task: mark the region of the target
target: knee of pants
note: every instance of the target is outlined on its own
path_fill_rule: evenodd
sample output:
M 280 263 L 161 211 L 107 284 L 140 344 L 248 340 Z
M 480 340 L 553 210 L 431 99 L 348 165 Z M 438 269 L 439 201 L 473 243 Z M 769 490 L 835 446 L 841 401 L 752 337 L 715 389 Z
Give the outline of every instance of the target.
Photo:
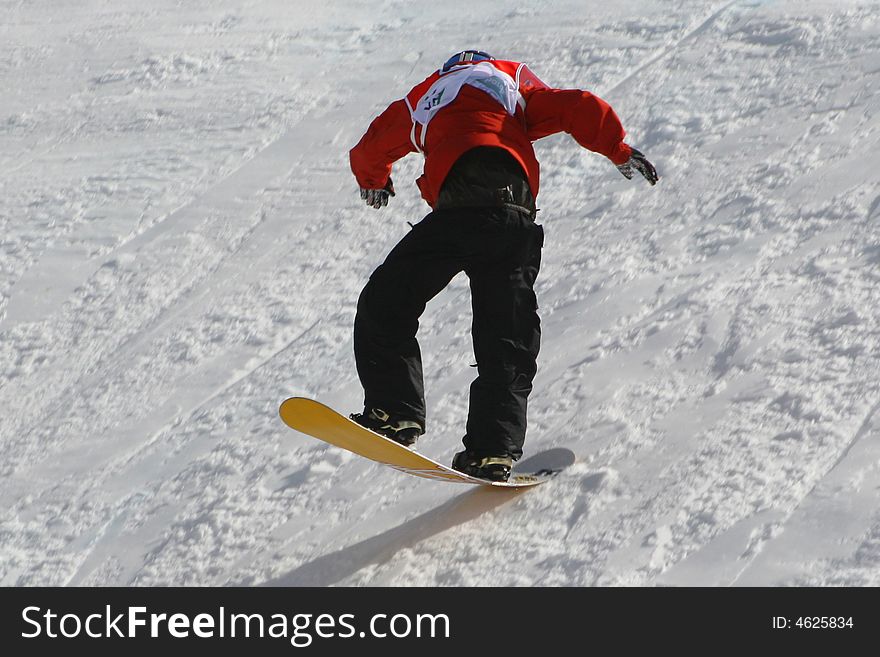
M 412 337 L 417 332 L 419 314 L 418 309 L 410 309 L 404 304 L 401 292 L 388 283 L 385 277 L 373 275 L 363 289 L 358 300 L 355 325 L 363 330 L 388 336 L 395 336 L 401 338 Z
M 510 388 L 530 387 L 537 371 L 536 360 L 527 354 L 520 353 L 515 357 L 508 360 L 500 360 L 496 358 L 487 358 L 477 363 L 480 380 L 485 383 L 498 385 Z

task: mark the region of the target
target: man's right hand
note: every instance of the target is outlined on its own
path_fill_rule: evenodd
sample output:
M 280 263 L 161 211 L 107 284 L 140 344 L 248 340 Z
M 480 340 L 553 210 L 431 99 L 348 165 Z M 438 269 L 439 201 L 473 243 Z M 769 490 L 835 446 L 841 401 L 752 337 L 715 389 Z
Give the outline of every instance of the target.
M 659 179 L 656 169 L 641 152 L 634 148 L 630 147 L 632 152 L 630 158 L 626 163 L 617 166 L 618 170 L 628 179 L 632 179 L 634 170 L 638 171 L 652 186 L 656 184 Z
M 361 199 L 365 201 L 367 205 L 377 209 L 388 205 L 389 196 L 395 196 L 392 179 L 389 177 L 385 187 L 381 189 L 370 189 L 360 188 Z

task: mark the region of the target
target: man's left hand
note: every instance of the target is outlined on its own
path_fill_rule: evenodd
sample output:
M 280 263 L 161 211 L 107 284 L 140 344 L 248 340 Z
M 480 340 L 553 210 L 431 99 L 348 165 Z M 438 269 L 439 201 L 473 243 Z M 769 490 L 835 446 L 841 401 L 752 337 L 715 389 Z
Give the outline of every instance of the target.
M 652 186 L 656 184 L 659 179 L 659 177 L 655 168 L 640 151 L 631 147 L 632 154 L 626 163 L 617 166 L 618 170 L 628 179 L 632 179 L 633 175 L 633 170 L 638 171 Z

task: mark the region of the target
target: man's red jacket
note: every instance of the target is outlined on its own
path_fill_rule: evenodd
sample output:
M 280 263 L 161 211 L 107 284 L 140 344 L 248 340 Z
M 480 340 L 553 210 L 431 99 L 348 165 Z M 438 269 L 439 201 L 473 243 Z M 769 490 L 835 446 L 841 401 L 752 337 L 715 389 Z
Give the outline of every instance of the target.
M 411 89 L 405 97 L 392 103 L 373 121 L 359 142 L 350 152 L 351 168 L 361 189 L 380 189 L 386 186 L 394 162 L 411 152 L 422 152 L 425 157 L 424 173 L 417 181 L 423 197 L 432 208 L 445 178 L 456 160 L 465 152 L 477 146 L 496 146 L 506 149 L 519 161 L 527 175 L 533 196 L 537 197 L 539 186 L 539 167 L 531 142 L 557 132 L 567 132 L 583 147 L 606 156 L 615 164 L 623 164 L 630 158 L 631 148 L 623 142 L 625 132 L 618 117 L 608 103 L 590 92 L 574 89 L 561 90 L 548 87 L 523 64 L 510 61 L 492 60 L 475 63 L 464 63 L 446 72 L 439 70 Z

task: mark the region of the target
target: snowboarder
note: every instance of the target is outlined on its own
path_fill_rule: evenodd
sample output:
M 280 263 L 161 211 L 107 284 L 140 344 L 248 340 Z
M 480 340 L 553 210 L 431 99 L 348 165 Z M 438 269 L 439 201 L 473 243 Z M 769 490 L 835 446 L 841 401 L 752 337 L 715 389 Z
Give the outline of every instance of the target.
M 521 456 L 526 430 L 527 401 L 535 374 L 541 327 L 533 288 L 540 266 L 543 230 L 535 221 L 540 169 L 531 142 L 558 132 L 568 132 L 582 147 L 606 156 L 628 180 L 638 171 L 652 186 L 659 180 L 656 170 L 643 154 L 622 141 L 626 133 L 611 106 L 590 92 L 576 89 L 553 89 L 541 81 L 524 63 L 496 59 L 483 51 L 469 50 L 458 53 L 379 115 L 350 153 L 351 166 L 365 204 L 379 210 L 395 193 L 391 175 L 392 163 L 414 151 L 425 155 L 424 172 L 416 182 L 432 212 L 414 226 L 373 273 L 359 297 L 354 328 L 354 347 L 358 374 L 365 391 L 364 412 L 350 416 L 360 424 L 410 447 L 425 430 L 426 412 L 420 351 L 416 338 L 419 319 L 429 301 L 462 270 L 469 276 L 473 312 L 472 335 L 478 375 L 471 385 L 464 449 L 455 456 L 451 467 L 474 476 L 500 481 L 508 479 L 512 463 Z

